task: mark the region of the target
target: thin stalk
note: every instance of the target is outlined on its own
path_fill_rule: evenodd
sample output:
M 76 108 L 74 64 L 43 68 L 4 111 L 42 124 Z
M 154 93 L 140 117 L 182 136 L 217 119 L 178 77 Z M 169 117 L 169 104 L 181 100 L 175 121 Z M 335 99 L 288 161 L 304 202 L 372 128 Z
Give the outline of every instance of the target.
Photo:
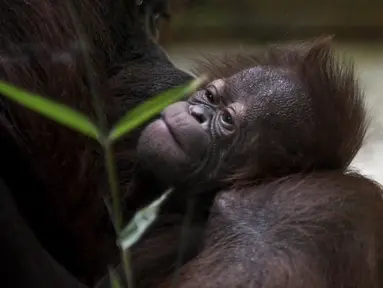
M 127 282 L 128 284 L 128 288 L 133 288 L 134 282 L 131 264 L 131 254 L 130 249 L 126 249 L 125 252 L 122 248 L 121 251 L 121 257 L 123 265 L 124 274 Z
M 104 146 L 105 160 L 106 167 L 107 171 L 109 184 L 111 192 L 112 202 L 112 210 L 113 216 L 115 223 L 115 229 L 118 235 L 121 231 L 122 227 L 122 214 L 120 210 L 119 195 L 118 179 L 117 174 L 116 167 L 113 156 L 113 151 L 110 143 L 107 142 Z
M 122 213 L 120 208 L 119 193 L 119 184 L 116 167 L 113 155 L 112 145 L 110 142 L 106 142 L 104 146 L 105 154 L 105 160 L 108 177 L 110 189 L 111 189 L 113 217 L 115 222 L 115 227 L 116 233 L 119 237 L 122 229 Z M 121 249 L 121 259 L 123 264 L 123 268 L 124 274 L 129 288 L 133 288 L 133 277 L 131 269 L 131 260 L 129 248 L 125 250 Z
M 112 144 L 107 139 L 109 131 L 107 125 L 106 116 L 103 110 L 103 103 L 100 96 L 95 89 L 96 85 L 96 81 L 92 67 L 91 60 L 86 50 L 83 40 L 84 38 L 84 34 L 75 10 L 70 3 L 68 6 L 70 16 L 71 16 L 75 30 L 79 40 L 81 53 L 82 53 L 86 71 L 86 76 L 90 89 L 93 100 L 93 104 L 98 122 L 101 135 L 99 141 L 103 147 L 106 167 L 112 200 L 112 212 L 114 220 L 116 234 L 118 238 L 123 227 L 123 219 L 120 207 L 119 194 L 119 183 L 113 153 Z M 133 288 L 133 277 L 131 269 L 131 258 L 129 249 L 125 250 L 121 249 L 121 260 L 123 264 L 125 278 L 129 288 Z

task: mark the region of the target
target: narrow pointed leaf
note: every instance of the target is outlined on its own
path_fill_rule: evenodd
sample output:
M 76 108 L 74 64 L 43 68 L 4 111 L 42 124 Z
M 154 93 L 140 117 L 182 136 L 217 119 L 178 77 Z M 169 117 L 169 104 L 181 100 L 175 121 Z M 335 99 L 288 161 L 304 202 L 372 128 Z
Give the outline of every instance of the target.
M 130 222 L 122 231 L 119 236 L 117 243 L 124 251 L 129 248 L 136 243 L 147 229 L 154 221 L 157 217 L 160 206 L 172 191 L 172 189 L 168 189 L 163 195 L 146 207 L 137 212 L 133 218 Z
M 173 102 L 179 99 L 198 88 L 204 80 L 204 76 L 192 81 L 188 84 L 175 87 L 168 90 L 154 97 L 139 105 L 133 109 L 127 112 L 115 126 L 112 130 L 109 135 L 109 140 L 114 141 L 126 134 L 153 116 L 161 111 L 167 106 Z
M 98 140 L 99 134 L 99 130 L 91 121 L 91 120 L 84 115 L 64 105 L 38 95 L 26 91 L 4 82 L 0 80 L 0 93 L 10 99 L 17 103 L 59 123 L 70 128 Z

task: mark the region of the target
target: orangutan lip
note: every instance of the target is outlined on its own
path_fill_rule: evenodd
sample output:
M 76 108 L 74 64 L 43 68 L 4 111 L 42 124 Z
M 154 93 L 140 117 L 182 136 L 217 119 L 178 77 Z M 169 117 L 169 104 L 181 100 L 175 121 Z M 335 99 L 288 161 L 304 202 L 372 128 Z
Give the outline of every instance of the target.
M 167 122 L 165 119 L 166 118 L 161 115 L 161 118 L 160 118 L 163 123 L 164 123 L 172 137 L 177 145 L 181 148 L 182 148 L 182 146 L 179 140 L 178 139 L 177 135 L 174 132 L 170 124 L 169 126 Z

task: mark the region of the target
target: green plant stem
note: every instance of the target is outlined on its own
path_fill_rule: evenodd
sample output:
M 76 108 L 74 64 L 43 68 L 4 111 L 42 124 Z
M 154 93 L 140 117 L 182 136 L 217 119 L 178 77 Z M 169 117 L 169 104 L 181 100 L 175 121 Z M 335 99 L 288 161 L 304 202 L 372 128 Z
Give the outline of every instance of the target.
M 128 288 L 133 288 L 134 283 L 132 270 L 131 263 L 131 254 L 130 249 L 126 249 L 125 252 L 122 248 L 121 250 L 121 258 L 123 266 L 124 273 L 126 280 L 128 284 Z
M 122 213 L 120 208 L 119 193 L 119 185 L 116 167 L 114 160 L 112 146 L 110 142 L 106 141 L 104 145 L 105 157 L 106 166 L 111 193 L 112 199 L 112 210 L 117 238 L 120 234 L 122 229 Z M 128 284 L 128 288 L 133 288 L 133 277 L 131 269 L 131 261 L 130 253 L 129 249 L 124 250 L 120 248 L 121 252 L 121 260 L 123 264 L 123 269 L 126 280 Z
M 85 37 L 83 32 L 75 10 L 72 5 L 68 5 L 69 13 L 71 16 L 78 38 L 85 65 L 86 75 L 90 89 L 91 94 L 93 97 L 93 104 L 96 114 L 98 120 L 99 128 L 101 132 L 101 137 L 100 142 L 104 148 L 106 169 L 107 169 L 108 179 L 111 191 L 112 203 L 112 211 L 115 229 L 118 238 L 123 227 L 123 219 L 119 199 L 119 184 L 116 167 L 113 155 L 112 143 L 107 140 L 108 131 L 105 113 L 104 114 L 102 100 L 95 88 L 96 86 L 96 80 L 94 76 L 94 71 L 92 71 L 92 64 L 84 42 Z M 133 288 L 133 280 L 130 259 L 130 253 L 129 249 L 123 250 L 125 249 L 120 248 L 121 252 L 121 260 L 123 263 L 124 273 L 129 288 Z
M 114 162 L 112 146 L 108 141 L 104 146 L 105 160 L 108 177 L 109 185 L 111 190 L 112 204 L 112 210 L 116 232 L 119 234 L 122 228 L 122 217 L 120 209 L 118 179 L 117 175 L 116 166 Z

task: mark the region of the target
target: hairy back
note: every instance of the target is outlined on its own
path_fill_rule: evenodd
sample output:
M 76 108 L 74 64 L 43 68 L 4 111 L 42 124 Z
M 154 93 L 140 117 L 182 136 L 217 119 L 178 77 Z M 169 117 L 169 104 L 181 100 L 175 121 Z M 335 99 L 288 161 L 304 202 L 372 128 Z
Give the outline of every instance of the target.
M 382 282 L 383 238 L 381 227 L 383 220 L 383 202 L 381 197 L 382 189 L 375 183 L 357 174 L 343 175 L 337 172 L 324 172 L 307 175 L 292 175 L 274 182 L 238 191 L 224 191 L 217 195 L 207 230 L 205 245 L 201 254 L 181 269 L 181 283 L 179 287 L 299 287 L 380 287 Z

